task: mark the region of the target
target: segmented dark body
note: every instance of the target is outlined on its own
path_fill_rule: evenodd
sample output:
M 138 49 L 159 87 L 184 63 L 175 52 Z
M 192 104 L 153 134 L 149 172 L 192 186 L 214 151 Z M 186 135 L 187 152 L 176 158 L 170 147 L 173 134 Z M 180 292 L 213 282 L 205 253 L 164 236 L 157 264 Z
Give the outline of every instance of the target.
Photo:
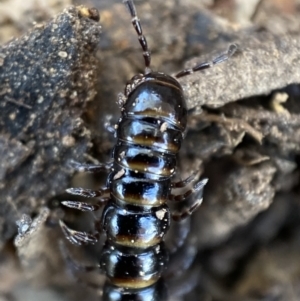
M 137 34 L 143 53 L 146 73 L 134 76 L 125 89 L 125 94 L 120 94 L 119 101 L 122 106 L 122 115 L 117 125 L 116 136 L 118 140 L 113 152 L 113 164 L 75 164 L 76 170 L 94 172 L 112 169 L 105 188 L 97 190 L 81 188 L 69 188 L 67 192 L 84 197 L 99 197 L 99 201 L 95 204 L 71 200 L 61 201 L 64 206 L 84 211 L 97 211 L 106 202 L 102 217 L 102 230 L 96 220 L 94 233 L 79 231 L 70 228 L 60 219 L 60 224 L 67 239 L 72 243 L 78 245 L 97 242 L 103 229 L 106 234 L 106 241 L 100 256 L 100 265 L 107 278 L 103 291 L 103 301 L 164 301 L 167 297 L 162 274 L 168 262 L 168 253 L 164 244 L 164 238 L 170 226 L 170 219 L 180 221 L 190 216 L 202 202 L 203 189 L 208 179 L 198 180 L 198 172 L 181 181 L 171 183 L 176 167 L 176 156 L 181 146 L 187 122 L 187 110 L 182 88 L 175 78 L 165 74 L 152 71 L 150 67 L 151 54 L 139 20 L 133 0 L 122 0 L 129 10 L 132 24 Z M 180 247 L 187 244 L 188 225 L 180 224 L 178 238 L 174 245 L 167 275 L 176 277 L 176 272 L 172 274 L 172 270 L 188 270 L 192 263 L 196 252 L 188 252 L 188 260 L 177 266 L 177 254 L 187 257 Z M 178 78 L 204 70 L 227 60 L 235 53 L 237 46 L 232 43 L 226 52 L 209 61 L 200 63 L 191 68 L 182 70 L 174 77 Z M 168 201 L 176 204 L 172 210 L 168 207 Z M 83 267 L 88 272 L 91 267 Z M 182 191 L 176 194 L 177 187 Z
M 145 300 L 149 301 L 163 300 L 165 292 L 162 281 L 159 280 L 168 260 L 168 255 L 163 240 L 170 224 L 170 211 L 167 203 L 171 189 L 171 177 L 175 174 L 176 164 L 176 157 L 181 145 L 187 121 L 187 109 L 181 86 L 173 77 L 160 73 L 152 72 L 142 76 L 128 94 L 127 99 L 122 109 L 122 115 L 119 121 L 117 131 L 117 143 L 113 151 L 114 164 L 113 169 L 109 176 L 107 185 L 110 189 L 111 199 L 104 209 L 102 217 L 103 228 L 107 235 L 107 239 L 103 249 L 100 263 L 108 278 L 104 291 L 103 300 Z

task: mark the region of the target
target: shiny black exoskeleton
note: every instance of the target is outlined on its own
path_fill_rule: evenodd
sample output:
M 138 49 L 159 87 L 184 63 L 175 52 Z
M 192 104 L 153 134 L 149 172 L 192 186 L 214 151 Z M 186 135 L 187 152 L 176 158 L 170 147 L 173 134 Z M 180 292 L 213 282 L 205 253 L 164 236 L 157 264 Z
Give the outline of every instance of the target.
M 119 102 L 122 114 L 116 127 L 117 142 L 113 152 L 113 160 L 110 164 L 96 165 L 74 164 L 79 171 L 97 171 L 103 169 L 110 170 L 106 188 L 95 191 L 79 188 L 73 188 L 66 190 L 70 193 L 88 197 L 100 197 L 99 202 L 95 205 L 83 202 L 73 201 L 63 201 L 65 206 L 85 211 L 95 211 L 104 203 L 106 203 L 101 220 L 101 229 L 106 235 L 106 240 L 99 258 L 101 271 L 108 277 L 103 292 L 103 300 L 108 301 L 161 301 L 167 298 L 166 289 L 162 276 L 168 262 L 168 254 L 164 242 L 165 236 L 170 226 L 171 219 L 180 220 L 190 215 L 202 203 L 202 191 L 207 180 L 196 181 L 198 175 L 194 174 L 185 180 L 177 182 L 172 182 L 176 169 L 176 158 L 182 143 L 187 123 L 187 106 L 181 86 L 175 78 L 164 73 L 154 72 L 150 69 L 151 56 L 132 0 L 125 0 L 126 4 L 132 17 L 132 23 L 138 35 L 143 51 L 146 69 L 144 74 L 135 75 L 126 86 L 124 95 L 120 96 Z M 62 228 L 67 238 L 74 244 L 93 243 L 97 241 L 100 231 L 93 234 L 73 230 L 69 228 L 61 221 Z M 202 63 L 191 69 L 185 69 L 175 77 L 181 77 L 202 70 L 227 59 L 234 53 L 236 46 L 232 45 L 226 53 L 209 62 Z M 171 210 L 168 205 L 169 201 L 184 204 L 180 210 Z M 182 189 L 176 195 L 174 189 Z
M 107 241 L 101 257 L 101 266 L 108 277 L 111 289 L 118 291 L 119 287 L 136 290 L 136 294 L 144 294 L 149 291 L 148 287 L 155 291 L 157 282 L 165 268 L 168 256 L 163 241 L 170 224 L 170 212 L 167 202 L 171 193 L 171 179 L 175 173 L 176 163 L 176 155 L 180 149 L 187 120 L 187 111 L 185 101 L 181 87 L 175 79 L 164 74 L 151 72 L 142 77 L 135 85 L 128 95 L 122 111 L 122 116 L 118 124 L 117 134 L 118 140 L 113 152 L 114 163 L 113 170 L 110 174 L 107 185 L 110 189 L 111 200 L 105 207 L 102 218 L 103 222 L 103 227 L 107 235 Z M 161 298 L 156 298 L 152 300 L 161 300 Z M 160 291 L 155 293 L 160 296 Z

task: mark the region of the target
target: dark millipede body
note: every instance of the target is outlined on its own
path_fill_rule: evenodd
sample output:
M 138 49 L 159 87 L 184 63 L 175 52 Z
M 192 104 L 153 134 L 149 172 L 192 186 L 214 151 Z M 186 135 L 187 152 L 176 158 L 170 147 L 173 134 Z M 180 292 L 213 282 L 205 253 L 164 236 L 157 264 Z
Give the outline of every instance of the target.
M 63 201 L 65 206 L 85 211 L 95 211 L 104 203 L 106 203 L 101 220 L 101 227 L 93 234 L 73 230 L 69 228 L 61 221 L 62 228 L 67 238 L 74 244 L 93 243 L 97 241 L 100 231 L 104 231 L 106 235 L 106 241 L 99 257 L 100 269 L 108 277 L 103 292 L 103 300 L 128 300 L 159 301 L 167 299 L 165 286 L 162 276 L 168 262 L 168 254 L 164 242 L 165 236 L 170 226 L 170 219 L 180 220 L 190 215 L 201 204 L 203 188 L 207 180 L 197 181 L 197 173 L 185 180 L 177 182 L 172 181 L 176 168 L 176 157 L 184 137 L 187 121 L 187 107 L 181 86 L 174 77 L 158 72 L 153 72 L 150 68 L 151 57 L 133 2 L 128 0 L 125 3 L 132 17 L 132 23 L 137 33 L 143 52 L 146 67 L 145 74 L 135 75 L 125 87 L 125 94 L 120 96 L 119 101 L 122 107 L 122 113 L 116 128 L 117 143 L 113 151 L 113 161 L 107 164 L 93 165 L 73 164 L 80 171 L 98 171 L 104 169 L 111 170 L 105 188 L 96 191 L 80 188 L 73 188 L 66 190 L 70 193 L 88 197 L 99 197 L 99 201 L 95 206 L 85 202 L 71 201 Z M 228 59 L 234 52 L 237 46 L 231 45 L 228 51 L 210 62 L 206 62 L 178 73 L 177 77 L 185 76 L 196 71 L 202 70 Z M 179 202 L 186 205 L 180 210 L 170 210 L 167 202 Z M 182 188 L 179 194 L 175 194 L 174 189 Z
M 107 241 L 101 257 L 101 266 L 105 271 L 110 281 L 109 296 L 115 293 L 114 286 L 135 289 L 139 289 L 136 294 L 149 292 L 149 286 L 154 285 L 150 290 L 157 290 L 155 300 L 161 300 L 159 286 L 156 289 L 156 284 L 165 268 L 168 258 L 163 241 L 170 224 L 170 211 L 166 203 L 171 192 L 171 178 L 174 174 L 176 166 L 176 155 L 180 148 L 187 120 L 187 109 L 181 88 L 177 81 L 171 77 L 164 74 L 151 72 L 143 77 L 129 94 L 123 109 L 117 132 L 118 141 L 113 151 L 114 165 L 107 184 L 111 192 L 111 200 L 105 207 L 102 218 L 104 229 L 107 235 Z M 112 300 L 111 296 L 108 300 Z

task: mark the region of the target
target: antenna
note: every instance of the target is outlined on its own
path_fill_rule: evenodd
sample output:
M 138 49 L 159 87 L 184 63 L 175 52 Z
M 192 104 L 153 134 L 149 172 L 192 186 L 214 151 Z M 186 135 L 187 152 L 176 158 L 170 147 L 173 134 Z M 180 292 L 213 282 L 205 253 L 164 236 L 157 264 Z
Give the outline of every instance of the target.
M 123 2 L 126 6 L 127 7 L 132 18 L 132 24 L 138 36 L 138 39 L 143 50 L 143 55 L 145 63 L 145 74 L 149 73 L 151 71 L 150 67 L 151 59 L 151 54 L 148 47 L 147 41 L 144 35 L 143 34 L 142 27 L 139 19 L 137 15 L 136 8 L 132 0 L 123 0 Z
M 189 75 L 195 72 L 202 71 L 202 70 L 210 68 L 215 65 L 223 62 L 229 59 L 237 51 L 238 47 L 236 44 L 231 44 L 228 49 L 225 53 L 221 54 L 215 58 L 211 61 L 209 61 L 197 64 L 195 67 L 191 68 L 185 69 L 175 75 L 176 78 L 180 78 L 184 76 Z

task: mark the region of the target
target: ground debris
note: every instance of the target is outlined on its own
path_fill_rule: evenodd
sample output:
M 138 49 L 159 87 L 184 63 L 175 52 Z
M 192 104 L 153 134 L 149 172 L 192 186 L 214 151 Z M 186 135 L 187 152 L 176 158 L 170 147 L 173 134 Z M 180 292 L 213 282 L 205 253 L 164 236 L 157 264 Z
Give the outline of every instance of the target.
M 291 84 L 300 82 L 300 73 L 298 67 L 300 60 L 300 52 L 299 48 L 300 40 L 298 36 L 278 36 L 265 32 L 248 32 L 244 31 L 237 34 L 240 36 L 238 41 L 239 49 L 237 53 L 225 64 L 221 64 L 214 67 L 203 72 L 198 72 L 191 76 L 180 79 L 181 83 L 189 101 L 189 106 L 192 107 L 204 105 L 215 108 L 223 106 L 227 103 L 257 95 L 266 95 L 277 89 L 283 88 Z M 195 58 L 188 63 L 186 67 L 191 67 L 197 63 L 212 59 L 212 55 L 206 55 L 202 57 Z M 223 51 L 227 50 L 225 44 Z
M 273 203 L 267 211 L 262 212 L 246 225 L 238 229 L 225 241 L 217 247 L 213 249 L 207 249 L 202 253 L 203 265 L 203 276 L 215 298 L 223 300 L 260 300 L 268 296 L 278 300 L 291 300 L 299 294 L 299 254 L 299 220 L 300 208 L 297 194 L 277 194 Z
M 95 65 L 95 51 L 100 37 L 100 24 L 89 18 L 80 16 L 81 8 L 70 7 L 50 22 L 34 28 L 21 38 L 15 39 L 0 48 L 1 65 L 0 70 L 0 151 L 3 154 L 0 167 L 1 186 L 0 191 L 1 208 L 0 213 L 1 224 L 0 235 L 0 242 L 12 236 L 17 231 L 14 222 L 17 218 L 14 207 L 20 212 L 25 212 L 30 214 L 44 202 L 65 189 L 72 170 L 65 167 L 69 159 L 75 159 L 82 156 L 88 148 L 90 143 L 90 133 L 85 127 L 81 116 L 87 102 L 91 100 L 96 93 L 94 88 L 96 72 Z

